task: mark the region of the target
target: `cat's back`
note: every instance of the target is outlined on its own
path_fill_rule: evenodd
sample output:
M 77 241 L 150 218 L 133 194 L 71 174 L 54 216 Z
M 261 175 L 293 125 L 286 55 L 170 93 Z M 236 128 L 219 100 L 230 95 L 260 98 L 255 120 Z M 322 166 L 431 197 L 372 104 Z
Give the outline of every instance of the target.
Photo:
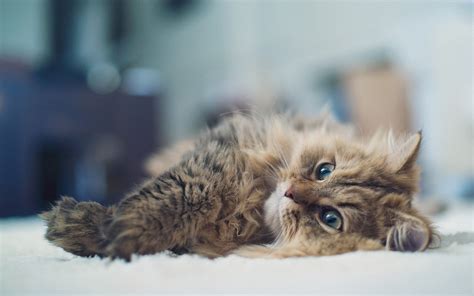
M 254 117 L 239 115 L 234 115 L 221 121 L 217 126 L 202 133 L 195 143 L 194 149 L 184 156 L 180 164 L 174 168 L 181 171 L 189 172 L 194 176 L 201 176 L 211 183 L 216 184 L 214 189 L 220 192 L 224 191 L 236 196 L 244 184 L 250 182 L 253 178 L 248 155 L 247 150 L 255 147 L 262 146 L 266 132 L 266 127 L 263 121 Z
M 247 115 L 235 114 L 224 119 L 215 127 L 209 130 L 203 134 L 197 144 L 197 147 L 210 144 L 218 146 L 221 148 L 242 149 L 264 149 L 269 143 L 269 141 L 274 141 L 284 137 L 288 137 L 296 132 L 293 122 L 286 116 L 276 114 L 260 115 L 262 116 L 252 115 Z
M 254 116 L 248 116 L 237 114 L 223 119 L 215 128 L 210 129 L 201 136 L 198 146 L 205 145 L 211 143 L 222 148 L 230 148 L 249 147 L 260 144 L 264 138 L 267 127 L 265 123 L 267 118 L 258 118 Z

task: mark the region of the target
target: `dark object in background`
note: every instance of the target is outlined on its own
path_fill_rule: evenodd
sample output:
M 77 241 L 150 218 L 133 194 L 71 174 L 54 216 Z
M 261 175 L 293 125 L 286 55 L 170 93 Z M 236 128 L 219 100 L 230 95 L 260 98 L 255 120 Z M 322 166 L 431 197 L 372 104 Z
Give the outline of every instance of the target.
M 159 4 L 163 7 L 164 7 L 166 12 L 170 15 L 175 17 L 179 17 L 191 10 L 200 2 L 196 0 L 162 0 L 164 1 L 159 1 Z
M 48 204 L 52 204 L 57 198 L 57 197 L 74 188 L 74 178 L 71 178 L 75 163 L 77 163 L 77 160 L 74 156 L 74 147 L 71 142 L 69 145 L 61 141 L 49 141 L 45 139 L 39 141 L 35 150 L 36 154 L 33 155 L 35 163 L 32 165 L 37 167 L 35 172 L 32 172 L 38 176 L 37 184 L 38 186 L 38 196 L 40 200 L 40 205 L 42 209 Z M 96 198 L 101 198 L 100 196 Z
M 157 113 L 155 93 L 148 86 L 144 92 L 142 84 L 138 85 L 140 92 L 135 91 L 136 95 L 131 95 L 126 86 L 124 91 L 120 89 L 121 72 L 126 73 L 128 59 L 123 53 L 123 41 L 128 31 L 124 0 L 109 0 L 99 4 L 90 1 L 70 0 L 48 0 L 50 20 L 48 36 L 49 44 L 48 58 L 37 70 L 13 60 L 0 60 L 0 216 L 36 214 L 62 195 L 71 195 L 80 200 L 99 200 L 105 204 L 116 201 L 140 182 L 144 176 L 142 167 L 144 159 L 160 145 L 160 139 L 156 131 L 155 117 Z M 102 39 L 98 40 L 95 52 L 111 53 L 86 57 L 78 50 L 79 44 L 88 43 L 94 35 L 90 28 L 83 25 L 85 21 L 84 15 L 90 12 L 97 8 L 106 25 L 103 29 Z M 143 81 L 141 76 L 133 81 Z
M 379 128 L 392 129 L 396 134 L 405 133 L 412 131 L 412 109 L 409 98 L 409 81 L 390 59 L 388 53 L 381 51 L 376 51 L 355 57 L 345 62 L 349 65 L 329 68 L 325 77 L 317 77 L 316 83 L 318 87 L 322 87 L 326 92 L 333 110 L 340 121 L 353 122 L 358 130 L 364 134 L 371 134 Z
M 141 181 L 144 177 L 142 168 L 144 159 L 156 149 L 160 142 L 157 138 L 155 117 L 156 113 L 156 98 L 149 96 L 132 96 L 119 91 L 104 95 L 95 93 L 87 88 L 84 81 L 67 75 L 54 75 L 45 80 L 37 77 L 25 66 L 0 61 L 0 98 L 2 106 L 0 112 L 0 216 L 5 216 L 35 214 L 61 195 L 72 195 L 80 199 L 96 200 L 100 199 L 105 203 L 116 201 Z

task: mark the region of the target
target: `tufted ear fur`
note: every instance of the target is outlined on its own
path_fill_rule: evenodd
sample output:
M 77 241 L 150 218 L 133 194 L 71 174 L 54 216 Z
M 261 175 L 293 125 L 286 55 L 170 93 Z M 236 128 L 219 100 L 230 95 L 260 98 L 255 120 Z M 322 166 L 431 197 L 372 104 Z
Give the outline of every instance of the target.
M 391 228 L 388 233 L 386 243 L 386 248 L 390 250 L 406 252 L 412 252 L 421 251 L 427 248 L 431 240 L 432 231 L 429 226 L 425 222 L 420 219 L 414 217 L 410 217 L 410 218 L 400 221 Z
M 388 154 L 390 166 L 391 166 L 395 172 L 403 171 L 412 168 L 416 161 L 420 147 L 422 136 L 420 131 L 410 136 L 406 139 L 401 141 L 396 141 L 391 131 L 388 135 Z

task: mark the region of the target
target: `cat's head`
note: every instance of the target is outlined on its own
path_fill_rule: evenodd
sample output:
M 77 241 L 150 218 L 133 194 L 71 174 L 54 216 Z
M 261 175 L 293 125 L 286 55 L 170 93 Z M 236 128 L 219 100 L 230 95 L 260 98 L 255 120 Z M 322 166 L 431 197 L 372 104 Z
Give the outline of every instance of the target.
M 419 177 L 419 169 L 415 162 L 419 151 L 422 135 L 418 133 L 405 137 L 396 138 L 390 133 L 378 133 L 366 141 L 321 130 L 302 134 L 295 146 L 288 161 L 288 165 L 282 172 L 277 188 L 265 205 L 265 219 L 281 241 L 289 242 L 293 240 L 306 241 L 326 237 L 346 235 L 379 242 L 388 249 L 402 251 L 418 251 L 426 249 L 431 241 L 432 233 L 430 222 L 412 207 L 412 198 L 418 189 Z

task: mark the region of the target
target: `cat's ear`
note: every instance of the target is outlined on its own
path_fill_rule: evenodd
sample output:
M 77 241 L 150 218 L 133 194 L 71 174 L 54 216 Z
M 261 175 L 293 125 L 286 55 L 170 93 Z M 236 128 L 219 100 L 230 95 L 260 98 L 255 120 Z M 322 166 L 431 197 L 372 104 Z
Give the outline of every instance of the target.
M 407 170 L 413 167 L 417 159 L 420 148 L 422 136 L 421 131 L 416 133 L 403 140 L 396 140 L 392 132 L 389 132 L 387 137 L 388 147 L 388 154 L 390 165 L 396 172 Z
M 390 250 L 406 252 L 412 252 L 421 251 L 427 248 L 431 240 L 432 231 L 428 225 L 420 219 L 414 217 L 410 217 L 412 218 L 402 220 L 394 225 L 389 231 L 387 235 L 386 244 L 386 248 Z

